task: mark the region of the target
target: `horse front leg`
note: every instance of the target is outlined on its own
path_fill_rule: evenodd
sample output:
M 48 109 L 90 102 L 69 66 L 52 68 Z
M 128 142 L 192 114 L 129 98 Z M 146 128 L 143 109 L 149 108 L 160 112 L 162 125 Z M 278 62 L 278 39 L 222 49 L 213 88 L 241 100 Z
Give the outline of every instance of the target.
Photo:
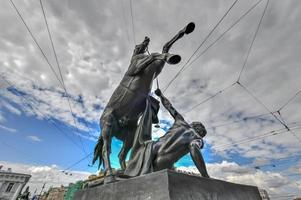
M 162 53 L 168 53 L 169 51 L 169 50 L 174 43 L 178 40 L 184 36 L 184 34 L 188 34 L 192 32 L 193 32 L 194 28 L 195 28 L 195 24 L 192 22 L 190 23 L 177 33 L 170 41 L 166 43 L 163 47 Z

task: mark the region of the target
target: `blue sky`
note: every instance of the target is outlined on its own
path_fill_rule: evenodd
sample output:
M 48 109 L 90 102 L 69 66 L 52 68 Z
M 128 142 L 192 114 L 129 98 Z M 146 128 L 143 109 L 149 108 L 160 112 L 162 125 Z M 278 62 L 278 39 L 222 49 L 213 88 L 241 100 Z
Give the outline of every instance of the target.
M 290 175 L 301 173 L 300 149 L 301 101 L 300 35 L 301 5 L 300 1 L 265 0 L 237 1 L 229 13 L 207 39 L 202 47 L 197 50 L 201 43 L 215 26 L 234 1 L 215 0 L 207 1 L 192 0 L 184 4 L 181 0 L 151 1 L 147 0 L 137 1 L 133 0 L 132 13 L 128 1 L 124 0 L 100 1 L 44 1 L 44 8 L 53 40 L 60 68 L 58 68 L 52 49 L 39 1 L 15 1 L 15 5 L 24 19 L 44 54 L 43 56 L 9 1 L 0 2 L 0 25 L 5 28 L 0 33 L 0 161 L 19 170 L 26 169 L 35 175 L 33 181 L 41 178 L 40 172 L 53 172 L 48 178 L 57 180 L 56 173 L 73 164 L 85 156 L 81 141 L 87 153 L 92 152 L 99 134 L 99 118 L 106 104 L 128 67 L 134 45 L 143 40 L 146 35 L 151 38 L 149 52 L 159 52 L 165 42 L 190 21 L 195 22 L 196 27 L 194 32 L 178 41 L 170 51 L 181 56 L 183 61 L 175 66 L 166 65 L 159 76 L 159 85 L 164 89 L 193 53 L 197 49 L 192 61 L 164 93 L 188 122 L 201 121 L 207 129 L 208 133 L 205 139 L 206 146 L 202 151 L 208 166 L 209 174 L 216 178 L 240 183 L 256 185 L 265 188 L 272 193 L 283 194 L 289 191 L 292 195 L 301 191 L 300 175 Z M 163 135 L 173 121 L 163 107 L 159 113 L 161 128 L 152 130 L 154 139 Z M 90 168 L 91 157 L 70 168 L 86 177 L 86 172 L 97 172 L 96 166 Z M 175 164 L 188 170 L 195 170 L 193 163 L 188 155 Z M 118 167 L 117 155 L 121 145 L 120 141 L 113 140 L 112 166 Z M 69 102 L 61 85 L 60 70 L 68 92 Z M 242 15 L 255 5 L 248 15 Z M 240 16 L 244 16 L 242 20 L 236 23 Z M 283 126 L 288 125 L 290 132 Z M 266 5 L 266 13 L 262 15 Z M 70 112 L 69 103 L 73 113 Z
M 93 152 L 96 141 L 95 142 L 96 137 L 92 138 L 87 138 L 76 136 L 77 129 L 69 126 L 54 119 L 47 120 L 43 119 L 38 119 L 32 116 L 28 116 L 23 112 L 21 107 L 11 102 L 6 98 L 1 95 L 1 100 L 11 104 L 15 108 L 21 111 L 19 114 L 13 113 L 8 109 L 2 106 L 1 112 L 4 113 L 5 123 L 2 123 L 0 129 L 2 146 L 1 147 L 2 151 L 0 153 L 2 159 L 8 161 L 26 163 L 32 163 L 40 165 L 50 165 L 54 163 L 59 165 L 63 170 L 84 157 L 89 153 Z M 207 163 L 218 163 L 224 160 L 233 161 L 242 165 L 248 165 L 252 163 L 253 159 L 240 156 L 238 153 L 231 153 L 226 158 L 219 155 L 214 152 L 210 144 L 206 144 L 202 152 L 202 153 Z M 92 155 L 85 160 L 71 168 L 74 170 L 94 172 L 97 171 L 97 164 L 92 167 L 91 163 Z M 112 163 L 114 168 L 119 168 L 119 162 L 117 156 L 123 143 L 115 138 L 113 139 L 112 156 Z M 189 153 L 175 164 L 175 166 L 189 166 L 194 165 Z M 166 132 L 171 125 L 172 121 L 161 120 L 161 123 L 167 125 L 162 128 Z M 89 128 L 95 131 L 99 131 L 100 129 L 97 124 L 93 123 L 94 124 L 89 124 Z M 273 170 L 273 166 L 268 165 L 261 167 L 265 170 Z M 88 132 L 83 131 L 79 131 L 80 135 L 84 135 Z M 9 89 L 10 92 L 17 93 L 13 90 Z M 265 121 L 269 119 L 263 119 L 260 121 Z M 241 114 L 237 114 L 237 116 L 241 116 Z M 83 146 L 80 144 L 82 140 Z M 233 116 L 228 117 L 233 119 Z M 158 136 L 153 139 L 156 140 Z

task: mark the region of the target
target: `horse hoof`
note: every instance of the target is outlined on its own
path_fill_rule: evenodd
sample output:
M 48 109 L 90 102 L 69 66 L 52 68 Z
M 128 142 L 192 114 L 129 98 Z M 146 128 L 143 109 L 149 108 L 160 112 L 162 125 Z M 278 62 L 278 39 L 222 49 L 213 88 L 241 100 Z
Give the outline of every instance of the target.
M 105 177 L 104 180 L 104 184 L 107 184 L 112 183 L 117 181 L 114 175 L 109 175 Z
M 189 34 L 194 31 L 195 27 L 195 24 L 192 22 L 191 22 L 184 28 L 186 29 L 184 29 L 186 34 Z

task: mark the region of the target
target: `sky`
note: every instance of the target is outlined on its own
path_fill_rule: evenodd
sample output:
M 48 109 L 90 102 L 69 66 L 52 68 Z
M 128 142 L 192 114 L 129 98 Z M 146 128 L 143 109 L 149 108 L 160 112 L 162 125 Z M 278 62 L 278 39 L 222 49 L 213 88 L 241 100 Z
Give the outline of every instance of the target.
M 268 191 L 275 200 L 287 195 L 301 195 L 301 125 L 301 88 L 300 69 L 301 33 L 301 1 L 263 0 L 256 4 L 257 0 L 189 0 L 184 2 L 180 0 L 124 0 L 98 1 L 62 0 L 42 1 L 44 10 L 56 53 L 54 54 L 39 0 L 13 1 L 30 32 L 26 28 L 10 0 L 1 1 L 0 12 L 0 47 L 0 164 L 17 171 L 34 174 L 30 182 L 31 190 L 40 189 L 42 184 L 37 184 L 47 176 L 48 186 L 64 184 L 81 179 L 97 171 L 97 166 L 91 166 L 91 154 L 100 132 L 99 118 L 111 95 L 127 70 L 135 44 L 141 43 L 146 35 L 150 38 L 149 52 L 160 52 L 164 44 L 189 22 L 194 22 L 196 26 L 194 32 L 184 37 L 175 43 L 170 52 L 182 56 L 182 62 L 176 65 L 165 65 L 158 79 L 159 85 L 165 95 L 188 122 L 201 121 L 206 127 L 208 134 L 204 139 L 205 146 L 202 152 L 208 165 L 208 172 L 211 177 L 233 182 L 255 185 Z M 174 121 L 163 107 L 159 112 L 160 128 L 153 128 L 153 138 L 156 139 L 164 134 Z M 176 163 L 176 166 L 189 171 L 196 171 L 192 161 L 188 155 Z M 115 168 L 119 167 L 117 156 L 122 143 L 113 139 L 112 162 Z M 67 91 L 67 96 L 61 84 L 62 78 Z M 170 83 L 183 66 L 184 70 Z M 60 172 L 67 169 L 73 176 Z M 253 5 L 257 5 L 251 11 L 244 15 Z M 233 8 L 222 18 L 232 4 Z

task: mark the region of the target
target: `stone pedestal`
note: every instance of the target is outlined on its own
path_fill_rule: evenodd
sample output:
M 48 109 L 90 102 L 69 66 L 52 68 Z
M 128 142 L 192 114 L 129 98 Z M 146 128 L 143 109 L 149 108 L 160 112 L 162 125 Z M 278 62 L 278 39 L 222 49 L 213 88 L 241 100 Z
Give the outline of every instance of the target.
M 78 191 L 74 196 L 74 200 L 187 200 L 253 200 L 261 200 L 261 198 L 257 187 L 245 185 L 236 184 L 214 179 L 209 179 L 180 173 L 168 170 L 163 170 L 161 171 L 134 178 L 109 184 L 99 186 Z

